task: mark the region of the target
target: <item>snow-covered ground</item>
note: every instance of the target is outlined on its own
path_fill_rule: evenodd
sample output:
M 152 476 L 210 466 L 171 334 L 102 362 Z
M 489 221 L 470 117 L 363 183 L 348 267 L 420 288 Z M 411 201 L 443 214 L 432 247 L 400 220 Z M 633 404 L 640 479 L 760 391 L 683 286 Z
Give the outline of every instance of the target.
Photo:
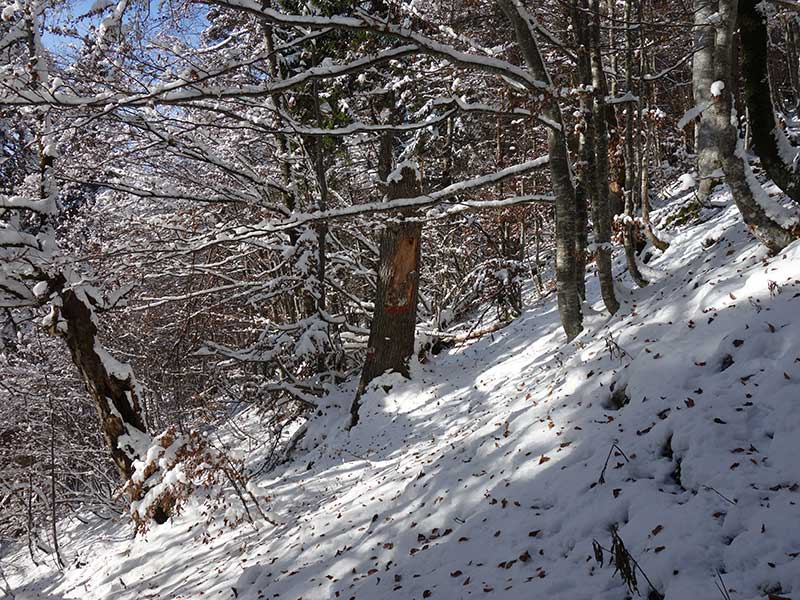
M 602 314 L 596 277 L 589 277 L 586 330 L 574 343 L 564 343 L 553 296 L 540 301 L 504 330 L 415 366 L 412 381 L 394 381 L 391 391 L 374 390 L 364 397 L 360 424 L 349 433 L 344 429 L 352 388 L 328 397 L 326 410 L 314 420 L 293 462 L 257 484 L 272 497 L 272 513 L 281 525 L 240 526 L 203 545 L 197 540 L 199 515 L 191 511 L 137 539 L 125 523 L 63 524 L 62 551 L 70 566 L 64 571 L 30 565 L 23 550 L 2 557 L 2 569 L 17 599 L 297 599 L 546 598 L 550 600 L 620 600 L 630 594 L 613 566 L 596 564 L 593 541 L 610 549 L 613 527 L 654 587 L 670 600 L 800 598 L 800 242 L 772 259 L 751 239 L 729 199 L 720 195 L 703 214 L 704 223 L 671 231 L 671 248 L 650 261 L 644 273 L 656 280 L 644 290 L 634 290 L 625 276 L 620 281 L 621 311 L 612 319 Z M 637 578 L 643 598 L 651 588 L 640 571 Z M 253 426 L 243 414 L 242 427 Z

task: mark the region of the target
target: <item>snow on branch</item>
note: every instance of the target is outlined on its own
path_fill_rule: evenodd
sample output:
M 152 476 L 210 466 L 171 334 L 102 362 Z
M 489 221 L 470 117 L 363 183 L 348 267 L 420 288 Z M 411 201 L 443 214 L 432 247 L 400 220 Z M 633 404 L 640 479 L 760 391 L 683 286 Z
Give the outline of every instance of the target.
M 182 78 L 170 82 L 158 84 L 141 93 L 127 93 L 104 92 L 88 96 L 79 96 L 59 91 L 50 91 L 44 88 L 17 90 L 16 94 L 0 95 L 0 106 L 33 105 L 54 105 L 78 107 L 103 106 L 108 110 L 132 106 L 146 106 L 155 104 L 176 105 L 200 99 L 212 99 L 256 97 L 269 96 L 294 89 L 316 80 L 335 78 L 366 70 L 380 63 L 416 54 L 419 49 L 413 45 L 406 45 L 385 50 L 377 54 L 363 56 L 349 63 L 320 66 L 308 69 L 292 77 L 261 85 L 235 85 L 225 86 L 201 85 L 202 81 L 212 78 L 207 74 L 197 79 L 189 80 Z
M 672 65 L 663 69 L 657 73 L 653 74 L 645 74 L 642 78 L 646 81 L 655 81 L 664 77 L 675 70 L 679 68 L 692 58 L 696 53 L 704 49 L 705 45 L 695 47 Z
M 544 156 L 534 160 L 512 166 L 493 173 L 453 184 L 433 193 L 410 198 L 404 198 L 383 202 L 369 203 L 310 213 L 299 214 L 291 219 L 273 225 L 271 229 L 276 231 L 294 228 L 299 225 L 312 222 L 339 219 L 368 214 L 395 212 L 412 209 L 418 209 L 435 205 L 457 195 L 501 182 L 507 179 L 527 173 L 544 167 L 549 164 L 549 156 Z M 480 201 L 475 203 L 472 207 L 491 207 L 489 202 Z
M 497 200 L 470 200 L 456 201 L 453 205 L 446 208 L 436 208 L 432 209 L 426 214 L 426 218 L 430 219 L 447 217 L 467 211 L 480 209 L 503 208 L 516 205 L 532 203 L 553 204 L 555 200 L 555 196 L 548 194 L 527 194 L 529 195 L 513 196 Z
M 370 123 L 357 121 L 344 126 L 328 128 L 307 126 L 293 119 L 291 115 L 284 112 L 280 113 L 281 119 L 286 125 L 282 127 L 267 126 L 259 120 L 224 107 L 216 102 L 196 102 L 191 104 L 192 107 L 218 113 L 235 120 L 242 122 L 267 133 L 284 135 L 325 136 L 343 137 L 353 135 L 376 133 L 403 133 L 435 126 L 460 113 L 490 114 L 502 117 L 534 117 L 547 126 L 552 126 L 552 122 L 524 108 L 503 109 L 477 102 L 468 102 L 456 96 L 438 98 L 431 102 L 431 107 L 445 110 L 437 115 L 428 115 L 424 120 L 397 124 Z
M 55 214 L 56 210 L 55 203 L 50 199 L 39 200 L 21 196 L 0 196 L 0 209 L 17 210 L 25 210 L 40 214 L 46 215 Z
M 373 16 L 359 11 L 356 16 L 338 16 L 325 17 L 313 15 L 297 15 L 285 14 L 270 8 L 263 7 L 262 3 L 251 0 L 194 0 L 198 3 L 211 4 L 227 8 L 242 10 L 261 17 L 275 24 L 305 28 L 314 28 L 327 27 L 355 31 L 365 31 L 383 34 L 417 46 L 419 52 L 443 58 L 458 66 L 484 71 L 499 76 L 506 77 L 527 88 L 543 90 L 549 87 L 547 82 L 539 81 L 526 70 L 509 62 L 490 56 L 465 53 L 449 45 L 441 43 L 405 27 L 380 20 Z

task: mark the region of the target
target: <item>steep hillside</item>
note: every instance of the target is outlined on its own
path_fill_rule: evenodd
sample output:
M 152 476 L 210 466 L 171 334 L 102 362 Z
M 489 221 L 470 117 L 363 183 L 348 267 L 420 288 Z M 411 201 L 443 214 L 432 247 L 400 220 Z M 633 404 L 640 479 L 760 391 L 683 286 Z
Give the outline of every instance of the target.
M 344 430 L 352 386 L 328 398 L 287 468 L 258 483 L 261 492 L 272 497 L 272 515 L 280 525 L 241 526 L 205 544 L 198 542 L 198 515 L 193 510 L 135 540 L 128 524 L 69 523 L 61 546 L 70 566 L 63 572 L 30 564 L 23 549 L 2 558 L 6 584 L 18 598 L 145 599 L 375 599 L 546 598 L 550 600 L 618 600 L 632 595 L 603 550 L 604 567 L 597 563 L 594 543 L 611 550 L 612 530 L 639 566 L 632 564 L 642 596 L 683 600 L 727 597 L 738 600 L 800 597 L 800 319 L 800 244 L 796 243 L 772 259 L 749 237 L 727 195 L 717 195 L 698 223 L 671 231 L 670 249 L 649 261 L 645 274 L 655 281 L 645 289 L 635 290 L 624 275 L 620 280 L 621 311 L 614 319 L 590 310 L 585 332 L 573 343 L 565 345 L 552 296 L 540 301 L 504 330 L 415 366 L 411 382 L 383 377 L 392 390 L 374 389 L 364 397 L 361 423 L 351 431 Z M 589 303 L 601 308 L 596 278 L 589 276 Z M 245 413 L 240 427 L 255 426 Z

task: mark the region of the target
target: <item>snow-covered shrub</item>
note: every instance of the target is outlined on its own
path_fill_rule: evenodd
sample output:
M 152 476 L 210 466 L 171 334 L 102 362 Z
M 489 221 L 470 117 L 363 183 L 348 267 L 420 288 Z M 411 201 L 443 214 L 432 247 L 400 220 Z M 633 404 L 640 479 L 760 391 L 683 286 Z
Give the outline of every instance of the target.
M 146 533 L 152 520 L 160 523 L 180 513 L 193 497 L 203 506 L 200 510 L 209 523 L 221 521 L 227 526 L 233 527 L 246 520 L 254 521 L 247 503 L 252 504 L 255 510 L 261 513 L 257 498 L 247 484 L 247 479 L 242 461 L 211 445 L 203 435 L 195 431 L 183 434 L 173 427 L 157 436 L 143 459 L 135 461 L 133 475 L 121 490 L 131 500 L 130 509 L 131 518 L 138 533 Z

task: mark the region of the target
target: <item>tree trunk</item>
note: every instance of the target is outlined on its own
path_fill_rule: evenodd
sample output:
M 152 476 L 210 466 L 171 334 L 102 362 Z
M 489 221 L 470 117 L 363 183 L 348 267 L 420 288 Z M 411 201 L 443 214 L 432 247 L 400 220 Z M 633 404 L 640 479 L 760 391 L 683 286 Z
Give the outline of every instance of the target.
M 721 93 L 715 97 L 708 110 L 714 142 L 722 158 L 722 167 L 734 200 L 742 215 L 744 220 L 758 239 L 774 253 L 778 252 L 797 237 L 796 224 L 793 231 L 785 229 L 770 217 L 754 195 L 765 193 L 760 189 L 754 189 L 751 185 L 760 187 L 753 177 L 742 146 L 738 138 L 738 129 L 731 121 L 733 107 L 731 67 L 733 44 L 733 36 L 736 26 L 737 8 L 737 0 L 720 0 L 719 7 L 720 18 L 715 37 L 715 79 L 725 85 Z
M 542 115 L 555 126 L 548 127 L 549 162 L 551 182 L 555 197 L 556 227 L 556 278 L 559 313 L 568 340 L 574 339 L 583 329 L 580 296 L 577 283 L 576 231 L 577 219 L 576 201 L 561 110 L 556 98 L 550 94 L 545 94 Z M 497 0 L 500 7 L 514 28 L 516 38 L 529 69 L 535 78 L 553 86 L 535 38 L 530 20 L 523 7 L 515 0 Z
M 652 142 L 652 136 L 650 132 L 645 129 L 645 142 L 643 150 L 643 158 L 641 166 L 642 170 L 641 177 L 641 193 L 642 219 L 645 235 L 650 243 L 656 248 L 664 253 L 669 247 L 669 243 L 658 237 L 654 229 L 650 219 L 649 178 L 648 160 L 651 154 Z
M 592 178 L 587 166 L 583 165 L 578 176 L 576 190 L 575 212 L 576 216 L 575 253 L 575 269 L 577 293 L 581 301 L 586 300 L 585 277 L 587 259 L 586 252 L 588 241 L 588 203 L 592 193 L 590 187 Z M 584 157 L 588 155 L 588 143 L 584 132 L 579 143 L 580 147 L 580 156 Z
M 779 135 L 788 147 L 788 142 L 776 122 L 768 69 L 768 52 L 769 40 L 766 18 L 758 9 L 759 2 L 755 0 L 740 0 L 739 9 L 739 18 L 744 95 L 749 114 L 751 137 L 754 151 L 761 160 L 761 165 L 774 183 L 796 202 L 800 202 L 800 175 L 795 170 L 795 165 L 787 164 L 781 154 L 778 143 Z
M 594 116 L 593 120 L 595 155 L 595 186 L 597 193 L 592 206 L 595 232 L 596 254 L 596 261 L 602 296 L 606 307 L 611 315 L 619 310 L 619 303 L 616 298 L 613 281 L 611 237 L 612 232 L 609 199 L 609 147 L 606 115 L 607 109 L 605 98 L 608 94 L 607 82 L 603 68 L 600 46 L 601 39 L 600 18 L 600 0 L 593 0 L 594 20 L 592 27 L 591 60 L 592 82 L 594 90 L 593 100 Z
M 694 0 L 694 21 L 695 25 L 694 44 L 697 49 L 692 60 L 692 81 L 693 99 L 695 107 L 706 107 L 712 101 L 711 86 L 714 81 L 715 35 L 713 26 L 708 24 L 717 9 L 717 0 Z M 695 124 L 695 151 L 698 157 L 699 193 L 703 198 L 709 194 L 717 179 L 712 175 L 721 167 L 721 160 L 714 139 L 713 128 L 710 123 L 711 116 L 704 112 Z
M 129 479 L 133 472 L 132 464 L 150 445 L 151 439 L 142 420 L 137 386 L 132 371 L 128 365 L 116 361 L 102 346 L 97 339 L 97 328 L 93 321 L 94 315 L 85 292 L 79 288 L 67 288 L 65 278 L 60 274 L 51 284 L 61 300 L 51 325 L 53 333 L 63 338 L 70 351 L 73 362 L 78 369 L 85 386 L 96 406 L 103 434 L 119 473 L 123 480 Z
M 636 229 L 635 225 L 637 188 L 636 163 L 634 120 L 634 101 L 625 102 L 625 139 L 624 143 L 625 157 L 625 187 L 624 191 L 625 211 L 623 226 L 623 242 L 629 273 L 638 287 L 644 287 L 649 283 L 640 273 L 636 259 Z M 632 20 L 632 0 L 626 0 L 624 14 L 626 27 L 625 38 L 626 57 L 625 61 L 626 75 L 626 86 L 628 94 L 634 95 L 633 82 L 633 43 Z
M 399 372 L 404 376 L 409 377 L 408 361 L 414 352 L 415 333 L 418 293 L 421 232 L 421 222 L 401 220 L 387 224 L 380 241 L 380 254 L 375 305 L 371 326 L 366 358 L 356 396 L 351 407 L 351 427 L 358 423 L 361 396 L 371 381 L 388 370 Z M 414 197 L 420 194 L 420 184 L 417 172 L 412 166 L 402 165 L 398 177 L 389 176 L 387 191 L 387 200 Z M 383 147 L 382 154 L 387 150 Z
M 640 85 L 640 92 L 641 96 L 637 115 L 640 127 L 640 142 L 644 146 L 640 148 L 639 167 L 640 198 L 643 227 L 646 239 L 656 248 L 662 252 L 668 248 L 669 244 L 658 237 L 652 225 L 650 218 L 649 177 L 649 162 L 651 155 L 654 159 L 655 164 L 659 164 L 657 158 L 657 152 L 652 152 L 654 138 L 652 121 L 653 117 L 650 111 L 651 106 L 656 106 L 654 88 L 642 77 Z M 647 47 L 643 28 L 639 30 L 640 75 L 647 71 L 648 59 Z M 639 17 L 640 22 L 645 22 L 644 1 L 640 2 Z M 641 108 L 644 101 L 647 112 L 646 118 L 643 117 Z
M 786 40 L 787 58 L 788 65 L 787 68 L 792 89 L 792 98 L 793 104 L 796 109 L 800 106 L 800 58 L 798 55 L 798 44 L 800 44 L 800 40 L 797 33 L 798 27 L 797 23 L 793 15 L 784 19 L 784 31 Z
M 320 221 L 316 228 L 317 236 L 317 266 L 318 294 L 316 300 L 316 310 L 318 314 L 318 318 L 326 321 L 326 335 L 330 341 L 330 330 L 326 320 L 327 304 L 326 272 L 327 268 L 327 244 L 328 224 L 324 221 Z M 328 202 L 329 192 L 324 152 L 325 137 L 320 136 L 313 140 L 314 156 L 314 166 L 319 192 L 317 209 L 321 212 L 328 209 Z M 319 128 L 323 127 L 321 108 L 317 82 L 315 80 L 313 87 L 315 119 Z M 321 351 L 317 357 L 317 371 L 320 375 L 326 370 L 325 353 Z
M 576 242 L 575 246 L 576 262 L 576 283 L 581 301 L 586 301 L 585 273 L 587 260 L 588 232 L 588 206 L 594 204 L 596 195 L 594 176 L 594 142 L 592 97 L 588 90 L 591 85 L 591 71 L 589 53 L 589 39 L 586 14 L 583 10 L 586 2 L 579 6 L 581 0 L 577 0 L 571 8 L 571 17 L 575 40 L 577 63 L 577 84 L 584 88 L 580 94 L 580 110 L 581 122 L 578 127 L 576 179 L 575 191 L 576 203 Z

